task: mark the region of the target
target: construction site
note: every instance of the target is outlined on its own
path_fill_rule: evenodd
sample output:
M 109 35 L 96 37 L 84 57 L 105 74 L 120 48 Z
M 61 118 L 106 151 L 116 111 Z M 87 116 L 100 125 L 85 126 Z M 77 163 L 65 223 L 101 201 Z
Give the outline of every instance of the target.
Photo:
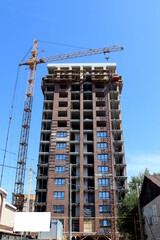
M 44 96 L 39 149 L 39 158 L 37 162 L 37 176 L 35 194 L 35 201 L 34 212 L 51 212 L 51 219 L 60 221 L 63 227 L 63 239 L 81 239 L 92 240 L 104 239 L 108 240 L 113 239 L 118 240 L 120 235 L 117 229 L 117 208 L 127 192 L 127 184 L 126 167 L 124 147 L 122 122 L 120 100 L 123 84 L 122 76 L 117 73 L 116 64 L 107 62 L 99 63 L 50 63 L 52 62 L 99 54 L 103 54 L 123 50 L 123 48 L 115 46 L 108 48 L 94 49 L 38 59 L 38 55 L 37 40 L 35 40 L 31 54 L 31 56 L 27 62 L 20 63 L 20 66 L 29 66 L 29 70 L 22 123 L 19 145 L 14 191 L 12 195 L 12 204 L 19 213 L 23 210 L 25 200 L 24 195 L 25 176 L 30 127 L 36 70 L 38 64 L 49 63 L 47 66 L 47 74 L 42 77 L 42 92 Z M 8 136 L 7 137 L 1 177 L 2 184 L 3 173 L 3 169 L 5 165 L 5 155 L 7 150 Z M 9 132 L 12 116 L 10 116 L 8 131 Z

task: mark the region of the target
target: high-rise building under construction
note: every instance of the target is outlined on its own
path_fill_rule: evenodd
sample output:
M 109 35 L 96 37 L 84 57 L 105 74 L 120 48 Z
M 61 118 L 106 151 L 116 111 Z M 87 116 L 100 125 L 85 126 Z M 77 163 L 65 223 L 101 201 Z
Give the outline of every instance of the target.
M 42 80 L 42 89 L 44 96 L 40 145 L 37 179 L 35 207 L 37 211 L 44 211 L 51 212 L 52 218 L 60 219 L 64 227 L 64 236 L 67 240 L 69 232 L 69 227 L 70 201 L 71 203 L 72 227 L 72 237 L 79 238 L 95 238 L 118 239 L 118 233 L 116 227 L 117 207 L 127 191 L 127 183 L 122 124 L 120 102 L 120 98 L 122 87 L 122 77 L 116 74 L 116 64 L 110 63 L 73 63 L 68 64 L 48 64 L 48 73 Z M 69 196 L 70 187 L 71 186 L 71 202 Z M 71 175 L 69 174 L 71 166 Z

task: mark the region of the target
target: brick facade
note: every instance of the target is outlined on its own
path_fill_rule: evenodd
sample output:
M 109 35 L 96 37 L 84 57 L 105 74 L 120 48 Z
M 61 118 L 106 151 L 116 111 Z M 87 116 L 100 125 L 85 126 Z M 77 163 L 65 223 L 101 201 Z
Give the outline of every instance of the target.
M 106 236 L 118 239 L 118 233 L 116 229 L 116 207 L 121 201 L 124 196 L 127 189 L 122 125 L 120 105 L 120 97 L 122 86 L 122 78 L 116 74 L 116 64 L 102 64 L 54 64 L 48 65 L 48 75 L 42 79 L 42 88 L 44 95 L 44 101 L 40 147 L 36 194 L 36 211 L 47 211 L 51 212 L 52 218 L 57 218 L 62 220 L 64 227 L 64 236 L 68 238 L 69 204 L 69 163 L 72 163 L 72 174 L 71 178 L 72 190 L 72 236 L 76 237 L 89 236 L 101 237 Z M 61 181 L 65 178 L 65 185 L 61 186 L 55 185 L 55 179 Z M 65 161 L 58 161 L 59 154 L 65 156 Z M 66 171 L 56 173 L 57 166 Z M 63 134 L 64 131 L 66 136 L 62 138 L 57 137 L 57 134 Z M 57 195 L 59 199 L 55 199 Z M 61 193 L 63 196 L 61 200 Z

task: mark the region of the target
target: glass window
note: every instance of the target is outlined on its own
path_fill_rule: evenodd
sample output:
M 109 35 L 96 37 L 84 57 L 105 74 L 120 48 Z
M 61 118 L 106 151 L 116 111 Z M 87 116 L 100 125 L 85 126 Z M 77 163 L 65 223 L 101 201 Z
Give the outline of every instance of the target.
M 57 149 L 66 149 L 66 143 L 64 142 L 57 142 Z
M 66 138 L 67 136 L 67 132 L 57 132 L 57 138 Z
M 109 179 L 107 178 L 99 178 L 98 181 L 98 186 L 101 187 L 101 186 L 104 187 L 106 186 L 107 188 L 109 185 Z
M 53 212 L 56 213 L 64 213 L 64 205 L 54 205 L 53 208 Z
M 153 215 L 153 219 L 155 224 L 158 224 L 158 218 L 156 205 L 153 205 L 152 208 Z
M 108 155 L 106 154 L 98 154 L 98 160 L 101 161 L 107 161 L 108 159 Z
M 108 205 L 100 205 L 99 208 L 99 212 L 102 213 L 110 213 L 110 206 Z
M 66 155 L 64 154 L 56 154 L 56 161 L 65 161 L 66 159 Z
M 65 166 L 55 166 L 55 173 L 58 174 L 64 174 L 65 172 Z
M 64 200 L 64 191 L 57 191 L 55 192 L 54 193 L 54 198 L 55 200 L 59 199 Z
M 111 221 L 109 220 L 101 220 L 99 221 L 100 225 L 101 228 L 106 227 L 111 227 Z
M 100 149 L 107 149 L 107 143 L 103 142 L 98 142 L 97 144 L 97 148 Z
M 54 184 L 56 185 L 54 186 L 65 186 L 65 179 L 63 178 L 55 178 Z
M 107 174 L 108 172 L 108 167 L 106 166 L 98 166 L 98 173 L 101 174 Z
M 107 136 L 107 132 L 101 131 L 103 132 L 97 132 L 97 138 L 106 138 Z
M 109 200 L 109 192 L 104 191 L 100 191 L 99 194 L 99 200 Z

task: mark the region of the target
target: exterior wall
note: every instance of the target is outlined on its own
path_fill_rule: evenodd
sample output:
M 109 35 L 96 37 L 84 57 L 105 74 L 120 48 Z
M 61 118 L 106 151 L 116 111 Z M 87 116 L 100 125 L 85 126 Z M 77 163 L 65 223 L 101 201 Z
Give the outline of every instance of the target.
M 121 77 L 116 75 L 116 65 L 107 63 L 105 64 L 64 64 L 60 65 L 56 64 L 48 66 L 48 75 L 44 78 L 42 87 L 44 95 L 44 101 L 41 136 L 37 179 L 36 198 L 36 211 L 50 211 L 52 218 L 56 218 L 63 221 L 64 228 L 64 232 L 68 237 L 69 199 L 69 163 L 72 163 L 72 174 L 71 178 L 72 196 L 72 236 L 82 236 L 84 233 L 93 235 L 98 234 L 102 235 L 106 234 L 117 240 L 116 220 L 116 207 L 121 201 L 127 189 L 123 137 L 120 103 L 120 97 L 122 85 Z M 65 178 L 65 186 L 55 186 L 55 178 Z M 64 192 L 64 199 L 54 199 L 54 191 L 59 192 Z M 64 213 L 57 213 L 53 211 L 54 206 L 64 206 Z M 63 161 L 56 161 L 56 154 L 65 154 L 67 160 Z M 54 171 L 58 166 L 65 167 L 65 173 L 58 174 Z M 109 185 L 103 186 L 99 186 L 99 182 L 102 178 L 108 179 Z M 58 131 L 67 133 L 66 138 L 60 138 L 56 136 Z M 98 154 L 107 155 L 107 161 L 102 161 L 98 160 Z M 57 149 L 57 143 L 66 143 L 66 149 Z M 100 192 L 109 194 L 109 198 L 101 199 L 99 196 Z M 107 136 L 101 137 L 97 137 L 97 132 L 105 132 Z M 100 149 L 97 145 L 103 143 L 107 144 L 107 148 Z M 100 212 L 101 206 L 111 209 L 107 212 Z M 107 168 L 108 172 L 98 172 L 98 168 Z M 59 125 L 59 121 L 67 122 L 63 127 Z M 117 80 L 113 81 L 115 75 Z M 104 222 L 104 226 L 99 223 Z
M 159 196 L 154 199 L 154 200 L 149 203 L 142 209 L 144 221 L 144 227 L 145 235 L 146 235 L 148 240 L 153 239 L 160 239 L 160 217 L 159 219 L 160 213 L 160 196 Z M 153 208 L 154 204 L 156 207 L 157 215 L 154 215 Z
M 12 205 L 6 202 L 6 200 L 7 192 L 0 188 L 0 195 L 1 199 L 0 210 L 0 231 L 2 231 L 13 232 L 13 228 L 14 214 L 16 210 L 16 208 Z

